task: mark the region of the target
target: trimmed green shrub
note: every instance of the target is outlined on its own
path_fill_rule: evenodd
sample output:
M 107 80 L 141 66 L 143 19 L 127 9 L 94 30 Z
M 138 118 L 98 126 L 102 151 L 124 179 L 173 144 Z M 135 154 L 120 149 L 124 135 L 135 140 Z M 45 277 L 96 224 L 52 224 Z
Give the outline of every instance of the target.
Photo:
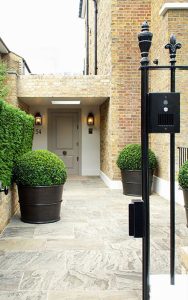
M 188 189 L 188 161 L 186 161 L 180 168 L 179 172 L 178 179 L 180 186 L 184 189 Z
M 58 156 L 51 152 L 47 150 L 36 150 L 34 151 L 30 151 L 21 156 L 17 161 L 14 168 L 14 178 L 15 182 L 19 185 L 28 186 L 47 186 L 64 184 L 67 178 L 66 169 L 64 163 Z
M 33 116 L 27 114 L 19 109 L 12 106 L 0 99 L 0 135 L 1 139 L 0 144 L 0 179 L 2 182 L 3 186 L 10 186 L 12 182 L 12 176 L 13 168 L 14 164 L 19 157 L 24 153 L 31 150 L 32 146 L 33 133 L 34 127 L 34 120 Z
M 120 152 L 116 164 L 117 162 L 117 166 L 121 169 L 134 170 L 141 170 L 142 166 L 141 168 L 142 161 L 141 163 L 141 145 L 137 144 L 129 144 Z M 157 160 L 155 155 L 154 152 L 149 149 L 149 168 L 153 170 L 156 168 L 157 164 Z

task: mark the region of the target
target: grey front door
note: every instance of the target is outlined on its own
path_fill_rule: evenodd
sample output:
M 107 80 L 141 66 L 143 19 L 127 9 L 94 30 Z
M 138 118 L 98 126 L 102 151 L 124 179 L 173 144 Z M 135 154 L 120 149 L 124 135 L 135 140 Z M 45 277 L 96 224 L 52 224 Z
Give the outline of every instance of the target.
M 79 175 L 79 137 L 78 116 L 78 112 L 51 112 L 49 115 L 48 139 L 48 149 L 58 155 L 64 162 L 67 168 L 68 174 Z

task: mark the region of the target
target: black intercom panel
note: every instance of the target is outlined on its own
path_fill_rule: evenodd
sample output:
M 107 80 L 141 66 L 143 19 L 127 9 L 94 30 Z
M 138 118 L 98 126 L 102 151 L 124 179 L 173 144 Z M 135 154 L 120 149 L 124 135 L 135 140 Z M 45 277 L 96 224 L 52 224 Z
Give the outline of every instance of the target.
M 180 131 L 180 93 L 149 93 L 148 96 L 148 109 L 149 107 L 148 116 L 148 132 L 151 133 L 179 133 Z

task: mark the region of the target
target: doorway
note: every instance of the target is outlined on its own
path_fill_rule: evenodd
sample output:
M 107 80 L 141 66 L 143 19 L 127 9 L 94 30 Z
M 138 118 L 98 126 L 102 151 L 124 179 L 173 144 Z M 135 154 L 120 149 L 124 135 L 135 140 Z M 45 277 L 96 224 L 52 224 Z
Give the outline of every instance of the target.
M 79 111 L 52 110 L 48 110 L 48 149 L 60 157 L 64 162 L 67 168 L 68 175 L 80 175 L 80 150 L 79 117 Z

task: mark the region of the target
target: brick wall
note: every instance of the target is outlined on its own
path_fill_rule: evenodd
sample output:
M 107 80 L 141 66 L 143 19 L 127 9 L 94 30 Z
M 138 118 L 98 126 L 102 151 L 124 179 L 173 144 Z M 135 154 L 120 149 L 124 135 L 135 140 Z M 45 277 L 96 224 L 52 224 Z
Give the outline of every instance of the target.
M 94 16 L 95 18 L 94 11 L 94 2 L 93 0 L 89 0 L 89 75 L 91 75 L 95 74 L 94 65 L 94 53 L 95 49 L 94 38 L 95 31 L 94 26 Z
M 152 60 L 158 57 L 160 65 L 165 64 L 169 64 L 169 52 L 163 48 L 169 41 L 171 33 L 173 33 L 177 36 L 177 41 L 182 43 L 182 49 L 177 51 L 177 64 L 188 65 L 188 39 L 187 35 L 188 25 L 188 10 L 170 10 L 163 16 L 159 16 L 159 11 L 163 3 L 168 2 L 168 1 L 159 1 L 153 0 L 152 4 L 151 31 L 154 33 L 151 51 L 151 56 Z M 183 146 L 188 147 L 187 139 L 188 131 L 186 123 L 188 110 L 188 104 L 186 100 L 188 95 L 188 90 L 187 83 L 188 73 L 183 71 L 177 71 L 176 90 L 182 92 L 181 97 L 181 133 L 176 135 L 176 172 L 178 172 L 178 153 L 177 146 Z M 169 181 L 169 135 L 153 134 L 152 133 L 150 142 L 152 148 L 155 152 L 158 158 L 159 164 L 157 175 L 158 176 Z M 151 71 L 151 91 L 170 91 L 170 83 L 168 71 L 156 71 L 158 72 Z M 178 1 L 180 2 L 188 2 L 186 1 Z M 171 2 L 178 2 L 176 1 L 169 1 Z
M 104 104 L 101 108 L 101 131 L 101 140 L 103 140 L 102 147 L 103 151 L 101 154 L 102 166 L 101 164 L 102 171 L 112 179 L 120 179 L 120 172 L 116 165 L 116 162 L 119 151 L 128 143 L 140 143 L 140 71 L 138 70 L 140 63 L 140 56 L 137 39 L 137 35 L 144 20 L 150 21 L 150 0 L 124 1 L 111 0 L 111 37 L 112 41 L 111 48 L 111 60 L 112 64 L 111 83 L 111 95 L 109 105 Z M 108 139 L 104 139 L 107 135 Z M 110 164 L 112 166 L 105 167 Z
M 111 74 L 111 21 L 112 23 L 111 14 L 111 0 L 105 0 L 107 1 L 102 0 L 98 0 L 98 74 L 101 75 Z
M 98 0 L 97 3 L 98 7 L 97 22 L 97 51 L 98 59 L 97 57 L 98 70 L 97 74 L 102 75 L 106 75 L 111 73 L 111 0 Z M 89 75 L 95 74 L 94 58 L 95 52 L 95 18 L 94 1 L 90 0 L 89 3 Z
M 110 123 L 111 125 L 110 116 L 110 100 L 106 100 L 100 107 L 100 154 L 100 168 L 106 175 L 110 176 L 111 173 L 112 175 L 112 166 L 110 156 L 111 158 L 111 132 Z M 106 160 L 109 159 L 109 161 Z
M 11 52 L 7 54 L 3 54 L 2 56 L 2 59 L 7 65 L 9 71 L 13 71 L 20 75 L 24 73 L 23 59 L 19 56 L 16 54 L 12 52 Z
M 109 76 L 77 76 L 49 75 L 27 75 L 23 76 L 19 76 L 18 85 L 18 98 L 31 97 L 77 97 L 75 98 L 84 97 L 106 97 L 106 98 L 110 96 L 110 80 Z
M 151 23 L 150 30 L 153 34 L 153 38 L 150 52 L 151 64 L 154 59 L 158 59 L 160 65 L 164 65 L 169 63 L 169 58 L 168 51 L 163 48 L 167 43 L 169 41 L 168 36 L 168 18 L 166 14 L 164 17 L 159 16 L 159 12 L 164 2 L 165 1 L 159 0 L 157 1 L 151 1 Z M 167 146 L 169 142 L 169 135 L 155 134 L 150 134 L 150 146 L 155 153 L 158 159 L 159 166 L 157 172 L 156 170 L 156 175 L 160 176 L 160 177 L 164 178 L 168 177 L 169 170 L 168 163 L 169 155 L 169 151 L 167 151 Z M 150 87 L 151 91 L 156 92 L 169 91 L 169 76 L 168 72 L 161 70 L 163 71 L 151 71 L 150 75 Z M 167 157 L 163 161 L 159 158 L 163 156 Z
M 112 65 L 111 82 L 111 92 L 110 101 L 101 105 L 101 170 L 111 178 L 117 179 L 121 176 L 116 166 L 116 161 L 118 153 L 127 143 L 140 143 L 140 73 L 138 70 L 140 58 L 140 54 L 138 50 L 137 35 L 140 30 L 141 23 L 145 20 L 149 21 L 150 29 L 154 34 L 153 43 L 151 50 L 151 61 L 158 57 L 160 65 L 169 63 L 169 56 L 168 51 L 164 49 L 164 45 L 168 42 L 171 33 L 175 33 L 179 41 L 183 43 L 185 51 L 179 50 L 177 56 L 177 60 L 179 64 L 187 64 L 187 46 L 188 10 L 172 10 L 167 12 L 165 16 L 159 16 L 159 12 L 163 4 L 170 1 L 155 0 L 149 1 L 112 1 L 111 5 L 111 61 Z M 159 161 L 159 166 L 157 175 L 165 179 L 169 179 L 169 135 L 152 134 L 150 140 L 150 146 L 155 152 Z M 186 116 L 188 111 L 187 96 L 187 87 L 186 82 L 187 77 L 186 72 L 181 71 L 177 73 L 177 91 L 183 91 L 181 98 L 181 134 L 176 134 L 176 147 L 181 146 L 188 147 L 186 139 L 187 133 Z M 150 87 L 151 91 L 169 91 L 170 87 L 169 82 L 169 74 L 165 71 L 152 71 L 150 77 Z M 176 148 L 176 169 L 178 172 L 178 152 Z M 112 162 L 111 167 L 108 162 Z M 178 1 L 182 3 L 187 1 Z
M 4 196 L 6 195 L 4 193 L 0 193 L 0 216 L 1 214 L 0 223 L 0 233 L 4 229 L 7 224 L 12 216 L 14 214 L 18 207 L 18 202 L 17 189 L 15 185 L 11 187 L 11 191 L 10 189 L 8 195 Z
M 9 93 L 7 97 L 6 96 L 6 101 L 11 104 L 15 106 L 18 106 L 17 84 L 17 76 L 19 76 L 15 73 L 10 73 L 12 74 L 8 74 L 7 79 L 7 83 L 9 87 Z

